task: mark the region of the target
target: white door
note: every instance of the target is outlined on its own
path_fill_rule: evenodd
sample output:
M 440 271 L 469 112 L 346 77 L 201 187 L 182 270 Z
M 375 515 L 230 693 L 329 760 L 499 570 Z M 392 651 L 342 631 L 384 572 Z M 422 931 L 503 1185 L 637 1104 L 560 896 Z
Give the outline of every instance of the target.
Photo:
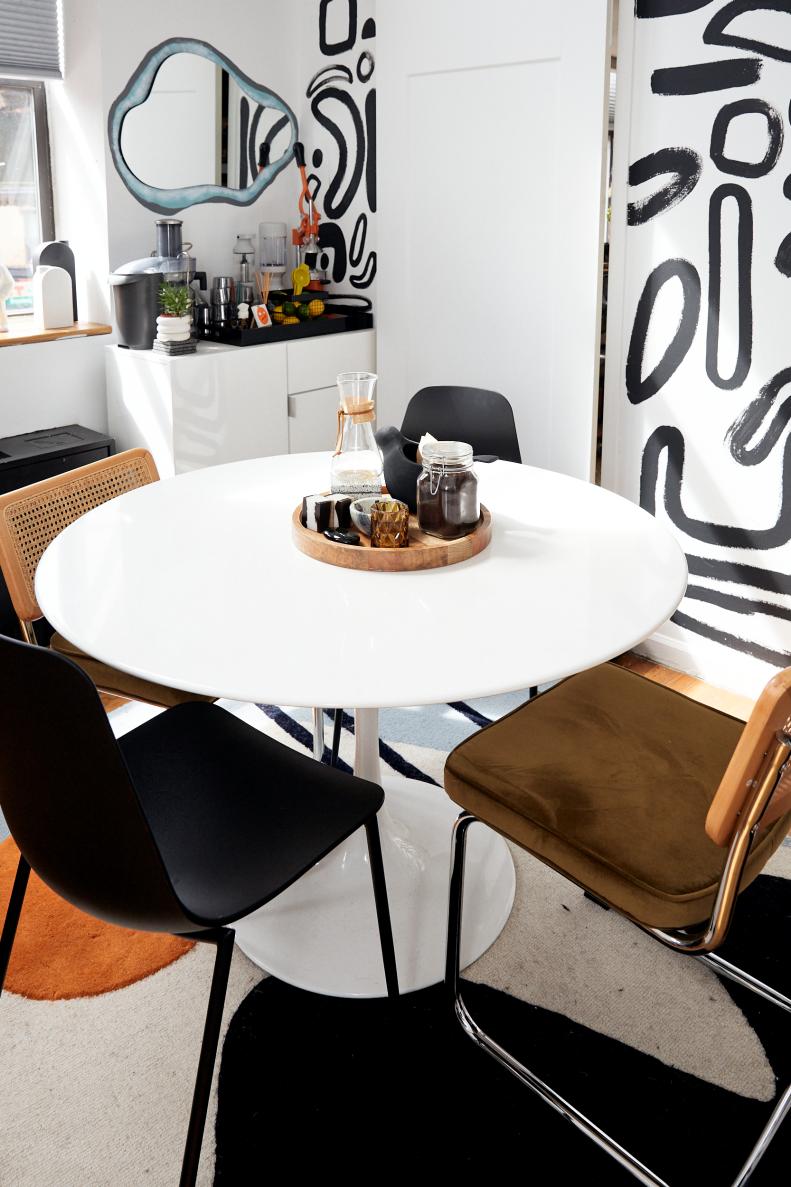
M 600 291 L 609 53 L 607 0 L 399 0 L 377 8 L 379 271 L 378 324 L 379 424 L 400 423 L 408 398 L 424 385 L 453 383 L 499 390 L 513 403 L 524 461 L 588 479 L 592 472 L 600 343 Z

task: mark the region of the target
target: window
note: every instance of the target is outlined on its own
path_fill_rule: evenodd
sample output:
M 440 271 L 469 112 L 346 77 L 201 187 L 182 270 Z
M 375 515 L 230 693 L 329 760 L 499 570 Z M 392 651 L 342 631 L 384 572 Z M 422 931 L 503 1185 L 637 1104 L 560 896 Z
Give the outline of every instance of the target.
M 5 303 L 9 314 L 31 313 L 33 308 L 32 294 L 33 254 L 39 243 L 54 238 L 54 223 L 45 92 L 43 83 L 0 79 L 0 261 L 8 267 L 15 281 L 15 290 Z

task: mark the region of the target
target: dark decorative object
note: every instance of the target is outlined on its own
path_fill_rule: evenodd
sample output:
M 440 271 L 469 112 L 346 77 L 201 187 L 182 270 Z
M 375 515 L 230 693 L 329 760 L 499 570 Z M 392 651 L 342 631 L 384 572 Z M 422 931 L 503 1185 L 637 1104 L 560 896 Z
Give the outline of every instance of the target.
M 376 434 L 376 441 L 382 453 L 384 468 L 385 483 L 388 491 L 393 498 L 406 504 L 414 515 L 417 510 L 417 481 L 422 471 L 422 466 L 416 459 L 418 442 L 409 439 L 394 425 L 379 430 Z
M 78 313 L 74 254 L 68 244 L 68 240 L 62 240 L 45 242 L 40 245 L 34 254 L 33 261 L 34 270 L 39 266 L 53 266 L 61 268 L 69 274 L 71 281 L 73 309 L 73 318 L 76 323 L 78 319 Z
M 404 548 L 409 546 L 409 508 L 400 500 L 382 498 L 373 504 L 371 510 L 371 548 Z

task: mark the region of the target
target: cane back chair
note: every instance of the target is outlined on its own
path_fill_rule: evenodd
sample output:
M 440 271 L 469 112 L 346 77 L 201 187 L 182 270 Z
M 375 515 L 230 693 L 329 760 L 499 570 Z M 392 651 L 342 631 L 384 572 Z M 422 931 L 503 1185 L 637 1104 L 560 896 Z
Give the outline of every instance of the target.
M 35 594 L 35 573 L 43 552 L 60 532 L 88 511 L 120 495 L 158 480 L 159 476 L 153 459 L 147 450 L 138 447 L 0 496 L 0 565 L 25 641 L 36 644 L 35 622 L 44 617 Z M 133 677 L 95 659 L 55 632 L 50 641 L 50 646 L 82 667 L 101 691 L 118 696 L 166 707 L 189 700 L 207 700 L 202 697 Z
M 746 724 L 615 665 L 605 664 L 566 680 L 462 743 L 446 760 L 445 790 L 463 810 L 455 825 L 446 960 L 446 986 L 457 1017 L 470 1038 L 649 1187 L 668 1187 L 668 1183 L 486 1034 L 470 1014 L 459 989 L 465 839 L 469 827 L 478 820 L 489 825 L 675 951 L 697 957 L 711 968 L 788 1012 L 791 1000 L 716 954 L 726 935 L 741 891 L 759 874 L 791 827 L 791 668 L 779 672 L 765 688 Z M 791 1106 L 791 1085 L 779 1095 L 767 1123 L 731 1186 L 745 1185 Z

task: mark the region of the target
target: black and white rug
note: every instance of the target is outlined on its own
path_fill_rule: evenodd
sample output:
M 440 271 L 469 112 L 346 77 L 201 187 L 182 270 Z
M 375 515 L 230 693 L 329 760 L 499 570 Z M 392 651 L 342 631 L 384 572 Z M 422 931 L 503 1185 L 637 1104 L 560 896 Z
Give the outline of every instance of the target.
M 627 1184 L 634 1181 L 463 1036 L 439 987 L 406 996 L 397 1003 L 320 998 L 265 977 L 237 951 L 226 1013 L 227 1025 L 199 1182 L 228 1187 L 338 1173 L 356 1179 L 519 1175 L 540 1184 Z M 771 1108 L 777 1089 L 791 1078 L 791 1017 L 656 944 L 521 851 L 515 851 L 517 894 L 513 914 L 494 946 L 466 974 L 468 1004 L 487 1030 L 676 1186 L 729 1184 Z M 64 1002 L 35 1002 L 5 994 L 0 1002 L 0 1182 L 6 1187 L 105 1187 L 176 1182 L 209 981 L 211 954 L 198 948 L 146 980 L 103 996 Z M 787 840 L 761 878 L 746 892 L 728 946 L 730 957 L 787 993 L 791 993 L 791 845 Z M 477 727 L 514 706 L 519 697 L 471 703 L 382 713 L 382 757 L 386 768 L 440 782 L 445 752 Z M 227 705 L 230 709 L 291 746 L 312 746 L 308 715 L 302 711 Z M 791 1121 L 753 1178 L 754 1187 L 779 1187 L 790 1180 Z M 341 754 L 350 763 L 353 738 L 346 728 Z M 117 718 L 118 730 L 133 723 L 137 710 Z

